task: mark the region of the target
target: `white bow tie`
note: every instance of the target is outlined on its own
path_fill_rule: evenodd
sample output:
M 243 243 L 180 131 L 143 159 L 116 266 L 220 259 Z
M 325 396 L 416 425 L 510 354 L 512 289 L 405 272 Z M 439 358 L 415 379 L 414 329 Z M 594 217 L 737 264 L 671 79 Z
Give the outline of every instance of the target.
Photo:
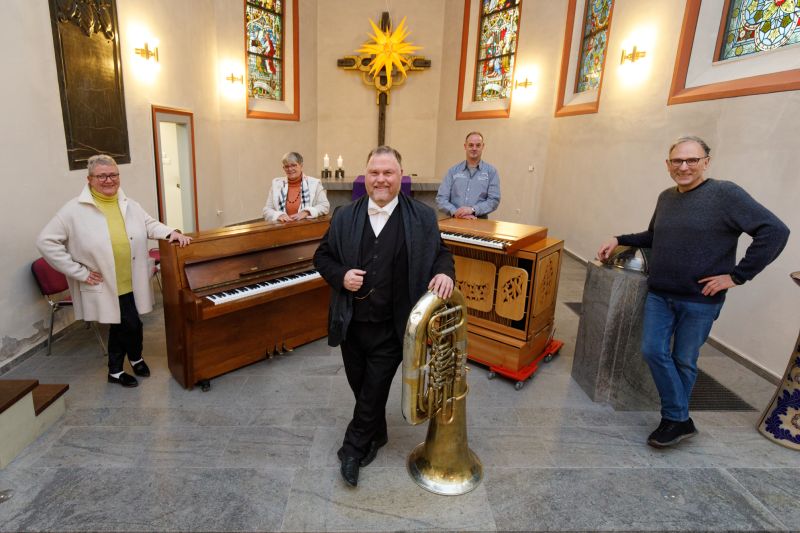
M 382 208 L 370 207 L 368 209 L 368 213 L 370 216 L 378 214 L 383 214 L 387 216 L 389 215 L 389 213 L 386 209 Z

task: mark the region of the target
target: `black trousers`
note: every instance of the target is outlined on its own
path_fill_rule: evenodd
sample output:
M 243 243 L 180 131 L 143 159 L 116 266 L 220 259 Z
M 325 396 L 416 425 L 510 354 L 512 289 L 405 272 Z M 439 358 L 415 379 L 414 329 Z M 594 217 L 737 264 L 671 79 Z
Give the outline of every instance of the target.
M 345 340 L 341 346 L 346 375 L 356 401 L 352 419 L 347 428 L 343 442 L 342 449 L 345 455 L 360 458 L 368 452 L 370 441 L 388 438 L 385 413 L 386 403 L 393 378 L 402 360 L 402 341 L 398 337 L 392 320 L 380 322 L 351 322 Z
M 110 324 L 108 343 L 108 365 L 110 374 L 118 373 L 123 371 L 124 357 L 128 356 L 129 361 L 136 361 L 141 359 L 143 348 L 143 326 L 136 308 L 133 292 L 119 296 L 120 316 L 120 324 Z

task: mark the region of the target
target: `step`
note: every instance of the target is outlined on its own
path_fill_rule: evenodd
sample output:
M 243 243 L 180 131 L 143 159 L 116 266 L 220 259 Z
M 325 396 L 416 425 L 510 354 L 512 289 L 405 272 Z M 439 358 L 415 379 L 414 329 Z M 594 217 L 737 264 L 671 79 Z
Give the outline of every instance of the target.
M 65 384 L 39 384 L 33 391 L 34 411 L 37 417 L 44 412 L 47 408 L 55 402 L 69 389 L 69 385 Z
M 39 384 L 38 380 L 0 380 L 0 415 L 10 408 L 29 393 L 33 391 Z
M 26 447 L 35 440 L 65 413 L 64 393 L 70 388 L 64 384 L 41 384 L 35 379 L 29 380 L 0 380 L 0 468 L 4 468 Z

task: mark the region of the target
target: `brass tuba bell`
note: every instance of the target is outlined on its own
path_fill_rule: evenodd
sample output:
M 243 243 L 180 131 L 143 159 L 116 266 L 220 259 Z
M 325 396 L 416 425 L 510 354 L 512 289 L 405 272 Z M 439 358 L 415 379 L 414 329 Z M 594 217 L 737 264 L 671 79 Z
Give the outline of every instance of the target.
M 467 310 L 464 295 L 455 288 L 450 298 L 445 301 L 429 290 L 417 303 L 411 311 L 404 336 L 403 361 L 402 411 L 405 418 L 410 424 L 416 425 L 426 420 L 430 420 L 425 441 L 417 446 L 408 457 L 407 466 L 410 475 L 418 485 L 431 492 L 444 495 L 461 495 L 473 490 L 482 480 L 482 463 L 468 447 L 466 423 L 466 399 L 468 392 L 466 358 Z

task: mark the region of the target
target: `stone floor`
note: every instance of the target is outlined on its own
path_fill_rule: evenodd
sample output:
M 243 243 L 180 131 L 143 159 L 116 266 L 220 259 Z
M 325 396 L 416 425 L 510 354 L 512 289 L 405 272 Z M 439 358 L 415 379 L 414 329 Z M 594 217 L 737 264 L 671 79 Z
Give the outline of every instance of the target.
M 585 271 L 581 263 L 567 258 L 563 266 L 557 312 L 557 337 L 566 342 L 560 356 L 544 366 L 520 392 L 504 379 L 487 380 L 487 370 L 475 366 L 470 375 L 471 391 L 468 404 L 469 444 L 483 461 L 485 478 L 473 493 L 457 497 L 434 496 L 417 487 L 405 471 L 405 457 L 425 436 L 425 426 L 408 426 L 401 416 L 398 380 L 389 399 L 390 442 L 369 467 L 362 469 L 358 489 L 348 489 L 340 479 L 336 454 L 353 404 L 338 350 L 329 348 L 324 339 L 295 350 L 291 355 L 267 360 L 213 380 L 210 392 L 183 390 L 168 374 L 161 310 L 145 317 L 145 354 L 154 375 L 132 390 L 105 383 L 105 361 L 90 331 L 77 329 L 57 341 L 50 358 L 39 352 L 12 369 L 5 378 L 36 378 L 45 383 L 69 383 L 66 415 L 0 473 L 0 531 L 496 531 L 500 530 L 749 531 L 800 530 L 800 455 L 764 439 L 753 429 L 759 413 L 693 413 L 701 434 L 673 449 L 658 451 L 643 443 L 660 418 L 656 412 L 618 412 L 591 402 L 570 376 L 578 316 L 563 303 L 580 301 Z M 768 403 L 775 387 L 707 346 L 701 358 L 701 367 L 760 409 Z

